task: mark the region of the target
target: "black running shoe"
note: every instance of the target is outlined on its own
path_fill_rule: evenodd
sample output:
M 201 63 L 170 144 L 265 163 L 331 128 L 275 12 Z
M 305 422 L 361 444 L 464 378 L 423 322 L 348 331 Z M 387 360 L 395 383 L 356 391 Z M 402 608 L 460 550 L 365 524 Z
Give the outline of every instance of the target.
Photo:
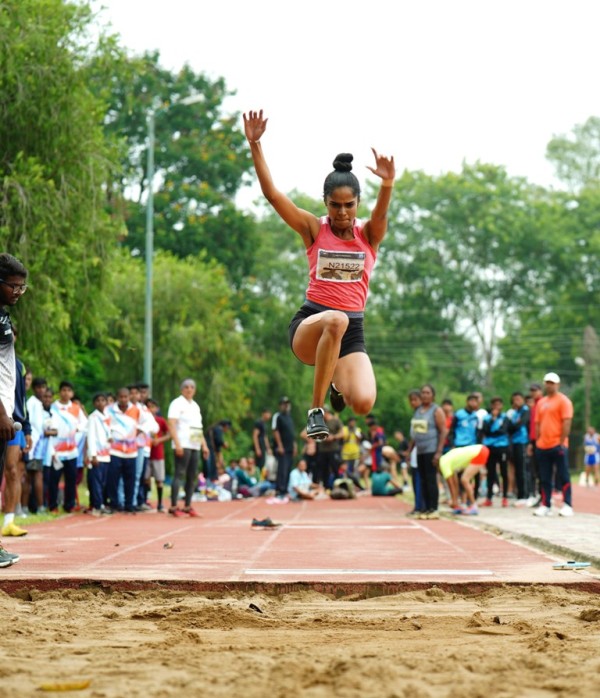
M 307 436 L 317 441 L 325 440 L 329 434 L 329 429 L 326 424 L 324 418 L 324 412 L 322 408 L 315 408 L 309 411 L 306 430 L 307 432 Z
M 270 518 L 260 519 L 253 518 L 252 520 L 251 527 L 258 529 L 269 529 L 278 528 L 282 524 L 273 522 Z
M 336 413 L 340 413 L 345 408 L 346 404 L 344 400 L 343 394 L 336 389 L 334 384 L 331 382 L 330 388 L 329 399 L 331 406 Z

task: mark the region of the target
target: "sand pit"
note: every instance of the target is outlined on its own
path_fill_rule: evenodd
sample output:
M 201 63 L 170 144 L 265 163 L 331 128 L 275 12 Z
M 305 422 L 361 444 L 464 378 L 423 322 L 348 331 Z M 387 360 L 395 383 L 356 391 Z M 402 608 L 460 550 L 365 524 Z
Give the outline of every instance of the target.
M 600 657 L 600 595 L 551 586 L 505 586 L 474 595 L 452 594 L 436 587 L 375 598 L 335 598 L 308 590 L 277 596 L 235 593 L 229 595 L 157 590 L 129 592 L 94 589 L 26 592 L 14 597 L 0 592 L 3 635 L 0 670 L 0 696 L 41 696 L 41 685 L 90 680 L 90 688 L 67 694 L 100 698 L 184 696 L 263 698 L 315 697 L 444 698 L 580 696 L 594 698 L 599 695 Z

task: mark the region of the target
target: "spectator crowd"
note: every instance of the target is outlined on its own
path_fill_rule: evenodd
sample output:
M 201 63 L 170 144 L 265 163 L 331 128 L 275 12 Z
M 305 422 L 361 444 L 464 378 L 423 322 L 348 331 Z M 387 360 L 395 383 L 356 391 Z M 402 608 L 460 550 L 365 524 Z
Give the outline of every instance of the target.
M 5 467 L 2 536 L 26 535 L 17 519 L 30 513 L 83 511 L 98 516 L 156 510 L 176 517 L 197 516 L 196 504 L 203 501 L 266 497 L 271 504 L 323 498 L 348 499 L 367 494 L 378 496 L 410 495 L 415 507 L 408 515 L 426 519 L 439 519 L 441 503 L 456 515 L 476 515 L 480 507 L 501 506 L 531 507 L 537 516 L 551 515 L 553 490 L 562 492 L 563 504 L 558 513 L 566 517 L 573 514 L 568 463 L 568 439 L 573 412 L 570 400 L 560 390 L 560 377 L 550 372 L 542 384 L 532 383 L 528 393 L 513 392 L 507 404 L 497 395 L 484 406 L 481 392 L 470 393 L 463 405 L 454 405 L 450 398 L 437 403 L 435 387 L 427 384 L 407 395 L 413 418 L 404 430 L 392 427 L 390 438 L 373 413 L 366 417 L 362 428 L 352 414 L 345 419 L 326 408 L 324 417 L 330 434 L 320 442 L 295 428 L 288 396 L 282 396 L 275 411 L 265 408 L 252 426 L 251 449 L 244 457 L 226 459 L 231 421 L 224 419 L 205 429 L 193 379 L 185 379 L 164 414 L 144 383 L 131 384 L 112 393 L 96 393 L 92 410 L 88 414 L 69 381 L 61 381 L 56 396 L 43 377 L 32 377 L 19 362 L 14 418 L 24 426 L 8 447 Z M 588 484 L 599 482 L 600 438 L 591 426 L 585 436 L 585 476 Z M 165 446 L 170 441 L 175 464 L 170 478 L 165 465 Z M 89 498 L 84 507 L 79 501 L 80 485 L 85 476 Z M 170 499 L 163 492 L 170 481 Z

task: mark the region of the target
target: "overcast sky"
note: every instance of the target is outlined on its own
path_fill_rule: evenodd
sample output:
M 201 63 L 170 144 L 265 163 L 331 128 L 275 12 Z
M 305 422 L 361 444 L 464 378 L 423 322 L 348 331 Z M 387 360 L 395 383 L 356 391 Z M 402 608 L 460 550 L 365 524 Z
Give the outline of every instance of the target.
M 177 70 L 185 63 L 213 78 L 224 77 L 228 88 L 238 93 L 226 105 L 232 111 L 263 108 L 270 121 L 262 143 L 277 186 L 287 191 L 296 188 L 319 199 L 323 181 L 337 152 L 353 152 L 356 174 L 363 180 L 371 176 L 364 166 L 373 162 L 370 147 L 395 156 L 397 169 L 421 169 L 431 174 L 460 169 L 462 162 L 482 161 L 505 165 L 511 175 L 521 175 L 541 184 L 553 185 L 552 169 L 545 159 L 545 145 L 554 134 L 566 133 L 592 115 L 600 115 L 599 69 L 600 65 L 600 2 L 596 0 L 416 0 L 305 0 L 301 4 L 267 0 L 168 0 L 95 0 L 102 22 L 121 35 L 122 43 L 136 53 L 159 48 L 164 67 Z

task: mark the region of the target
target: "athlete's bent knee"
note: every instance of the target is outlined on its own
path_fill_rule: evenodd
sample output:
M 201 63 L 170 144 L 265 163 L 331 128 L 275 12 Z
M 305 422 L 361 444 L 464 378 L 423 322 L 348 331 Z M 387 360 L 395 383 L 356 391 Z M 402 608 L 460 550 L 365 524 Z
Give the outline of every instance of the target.
M 375 398 L 370 396 L 362 396 L 362 395 L 348 401 L 353 412 L 358 415 L 366 415 L 370 413 L 373 407 L 375 402 Z
M 349 323 L 349 319 L 346 314 L 338 311 L 329 311 L 325 313 L 324 321 L 325 323 L 325 329 L 340 337 L 344 335 Z

